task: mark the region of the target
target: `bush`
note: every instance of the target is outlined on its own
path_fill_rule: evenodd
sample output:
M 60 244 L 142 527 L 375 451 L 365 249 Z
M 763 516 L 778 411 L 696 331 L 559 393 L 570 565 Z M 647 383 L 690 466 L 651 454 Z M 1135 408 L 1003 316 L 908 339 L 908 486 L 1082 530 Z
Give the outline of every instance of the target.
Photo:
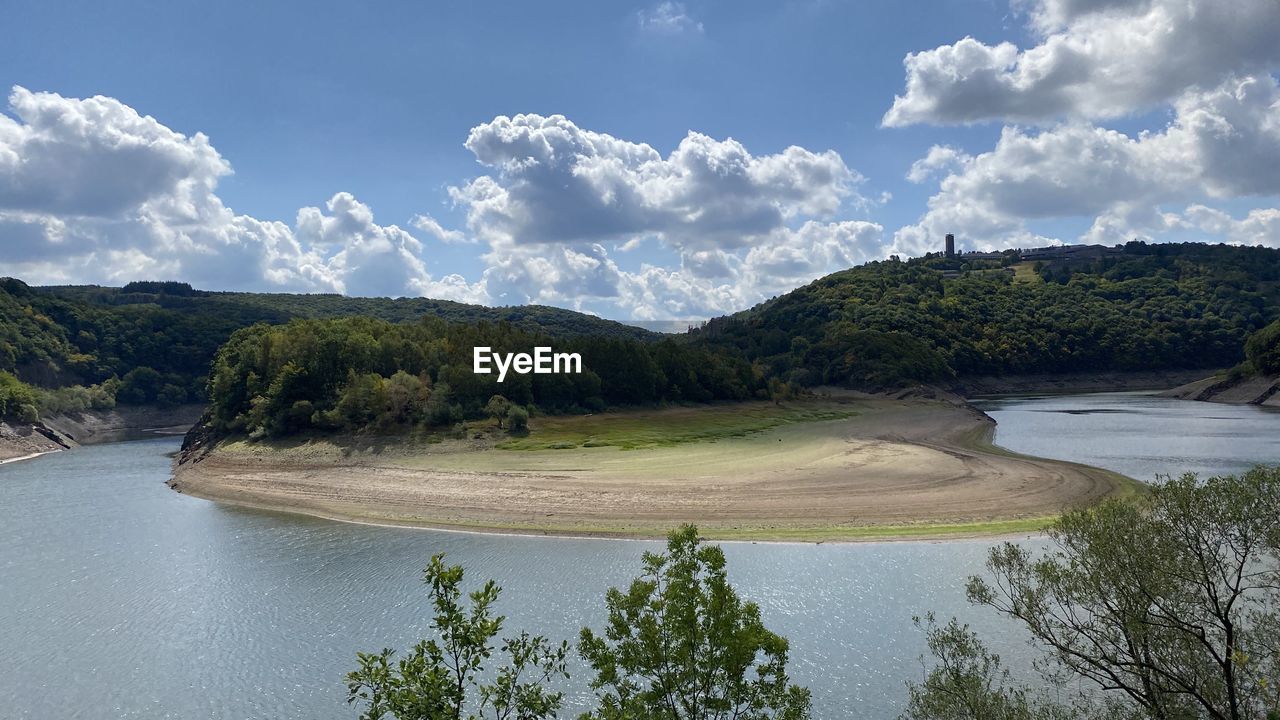
M 114 408 L 118 382 L 108 381 L 101 384 L 87 387 L 81 386 L 71 386 L 54 389 L 34 389 L 38 408 L 43 415 L 77 414 L 90 410 L 101 410 Z
M 145 366 L 141 366 L 131 370 L 123 377 L 116 397 L 119 402 L 126 404 L 143 404 L 156 401 L 158 395 L 162 389 L 164 384 L 163 378 L 159 372 L 152 368 Z
M 25 422 L 35 422 L 38 418 L 36 411 L 36 395 L 32 388 L 10 373 L 0 371 L 0 418 L 15 418 Z M 23 419 L 32 413 L 36 413 L 36 417 L 29 420 Z
M 1253 333 L 1246 342 L 1245 351 L 1248 360 L 1258 372 L 1269 375 L 1280 374 L 1280 319 Z
M 508 431 L 513 433 L 524 432 L 528 430 L 529 413 L 524 407 L 516 405 L 512 405 L 507 413 L 507 423 Z
M 384 378 L 375 373 L 356 374 L 354 372 L 349 375 L 348 382 L 342 389 L 335 409 L 340 420 L 350 429 L 360 429 L 368 425 L 385 414 L 389 404 L 389 397 Z
M 165 408 L 174 407 L 187 401 L 187 393 L 183 388 L 171 383 L 166 383 L 156 395 L 156 401 L 159 406 Z
M 18 407 L 16 415 L 17 419 L 22 423 L 31 424 L 38 422 L 40 418 L 39 412 L 37 408 L 34 404 L 23 404 Z

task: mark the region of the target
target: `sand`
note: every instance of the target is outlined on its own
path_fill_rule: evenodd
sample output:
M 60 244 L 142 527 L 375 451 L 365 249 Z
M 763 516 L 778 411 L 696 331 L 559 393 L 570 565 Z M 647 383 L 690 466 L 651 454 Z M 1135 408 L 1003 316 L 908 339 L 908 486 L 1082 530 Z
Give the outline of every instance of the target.
M 847 540 L 1026 531 L 1065 509 L 1136 491 L 1134 482 L 1111 472 L 1070 463 L 1013 455 L 988 444 L 995 422 L 972 408 L 933 401 L 864 399 L 856 404 L 861 414 L 851 419 L 793 424 L 739 438 L 636 450 L 607 447 L 527 451 L 478 449 L 475 443 L 383 447 L 375 452 L 357 452 L 321 441 L 283 448 L 243 442 L 221 446 L 198 461 L 178 464 L 171 485 L 180 492 L 231 503 L 355 521 L 435 527 L 577 535 L 656 536 L 684 522 L 696 523 L 708 537 L 766 539 Z

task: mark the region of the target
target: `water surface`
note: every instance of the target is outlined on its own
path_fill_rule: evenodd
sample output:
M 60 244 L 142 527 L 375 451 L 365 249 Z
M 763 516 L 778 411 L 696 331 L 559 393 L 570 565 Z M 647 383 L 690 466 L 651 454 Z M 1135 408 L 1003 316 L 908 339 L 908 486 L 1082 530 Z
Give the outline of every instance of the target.
M 1074 395 L 1047 395 L 984 399 L 975 403 L 998 421 L 996 444 L 1026 454 L 1074 461 L 1110 469 L 1145 482 L 1155 481 L 1157 476 L 1193 472 L 1205 477 L 1215 474 L 1241 472 L 1258 463 L 1280 463 L 1280 411 L 1254 406 L 1196 402 L 1160 397 L 1147 391 Z
M 465 565 L 473 578 L 495 578 L 505 589 L 500 605 L 511 630 L 525 628 L 559 639 L 575 639 L 581 625 L 602 626 L 604 591 L 635 576 L 642 550 L 660 547 L 656 543 L 465 534 L 356 525 L 225 506 L 173 493 L 164 484 L 178 439 L 163 439 L 89 447 L 0 467 L 0 690 L 6 718 L 354 718 L 358 712 L 344 704 L 343 674 L 353 668 L 355 651 L 408 646 L 424 633 L 428 619 L 419 572 L 433 552 Z M 834 544 L 727 544 L 731 578 L 743 595 L 760 603 L 766 624 L 791 640 L 793 678 L 811 688 L 818 718 L 891 718 L 903 707 L 906 680 L 920 677 L 923 641 L 910 618 L 926 611 L 960 616 L 982 631 L 1016 667 L 1025 668 L 1029 653 L 1013 627 L 964 603 L 963 579 L 980 570 L 990 542 Z M 1138 478 L 1175 470 L 1228 471 L 1261 460 L 1280 460 L 1271 438 L 1280 436 L 1280 414 L 1248 408 L 1159 400 L 1136 394 L 1004 400 L 987 406 L 1000 422 L 996 441 L 1012 449 L 1104 465 Z M 586 676 L 578 669 L 564 718 L 587 707 Z

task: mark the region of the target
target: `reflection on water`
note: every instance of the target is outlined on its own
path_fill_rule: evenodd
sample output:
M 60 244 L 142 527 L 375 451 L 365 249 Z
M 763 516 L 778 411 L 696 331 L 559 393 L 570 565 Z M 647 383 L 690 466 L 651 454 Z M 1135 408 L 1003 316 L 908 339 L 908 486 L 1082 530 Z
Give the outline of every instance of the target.
M 572 641 L 583 624 L 601 627 L 604 589 L 627 582 L 638 570 L 640 553 L 654 543 L 478 535 L 354 525 L 222 506 L 173 493 L 163 485 L 178 439 L 163 439 L 86 448 L 0 467 L 0 646 L 6 655 L 0 686 L 5 718 L 353 718 L 357 713 L 344 704 L 343 674 L 352 668 L 355 651 L 407 646 L 426 630 L 420 572 L 430 554 L 444 551 L 477 579 L 493 577 L 505 588 L 500 604 L 512 632 L 524 628 Z M 960 616 L 997 641 L 992 645 L 1017 667 L 1025 667 L 1026 647 L 1008 625 L 965 605 L 962 586 L 965 575 L 980 571 L 989 542 L 842 544 L 728 544 L 730 573 L 743 595 L 760 603 L 767 624 L 791 639 L 793 677 L 813 690 L 816 717 L 891 718 L 903 707 L 905 680 L 920 677 L 923 643 L 910 618 L 924 611 Z M 1012 449 L 1102 464 L 1139 478 L 1183 468 L 1220 472 L 1263 458 L 1261 435 L 1276 436 L 1280 414 L 1127 395 L 1012 400 L 988 406 L 1001 423 L 996 441 Z M 585 708 L 585 677 L 579 672 L 570 691 L 569 718 Z M 1101 409 L 1128 409 L 1132 414 L 1085 412 Z

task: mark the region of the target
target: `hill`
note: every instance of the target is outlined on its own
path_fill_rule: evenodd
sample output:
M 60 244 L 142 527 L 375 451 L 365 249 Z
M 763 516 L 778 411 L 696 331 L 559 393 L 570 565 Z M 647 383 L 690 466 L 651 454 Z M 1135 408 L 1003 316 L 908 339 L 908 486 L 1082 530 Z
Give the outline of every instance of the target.
M 1191 243 L 1150 245 L 1136 242 L 1098 254 L 1063 252 L 1032 262 L 1013 250 L 1002 255 L 948 258 L 934 255 L 907 261 L 875 262 L 833 274 L 746 311 L 712 321 L 687 336 L 686 341 L 729 350 L 760 367 L 763 374 L 801 385 L 830 384 L 879 389 L 918 382 L 948 383 L 968 377 L 1014 374 L 1045 374 L 1233 367 L 1243 359 L 1245 338 L 1280 317 L 1280 250 Z
M 662 337 L 647 330 L 564 309 L 541 306 L 488 307 L 424 298 L 352 298 L 329 294 L 316 295 L 215 292 L 197 290 L 182 282 L 134 282 L 123 287 L 77 286 L 31 287 L 17 279 L 0 278 L 0 371 L 10 372 L 29 384 L 45 388 L 94 385 L 119 377 L 121 402 L 177 404 L 205 400 L 205 383 L 215 351 L 237 330 L 259 323 L 278 324 L 297 318 L 371 317 L 391 322 L 405 322 L 427 317 L 468 324 L 488 322 L 555 338 L 600 337 L 649 342 Z
M 264 385 L 228 408 L 227 422 L 248 412 L 254 396 L 271 396 L 271 383 L 292 359 L 300 366 L 314 365 L 324 345 L 306 342 L 306 333 L 354 334 L 378 343 L 444 344 L 438 358 L 385 349 L 377 357 L 359 354 L 324 368 L 323 400 L 336 405 L 348 373 L 389 378 L 401 372 L 455 388 L 450 418 L 477 416 L 492 387 L 469 387 L 461 373 L 466 348 L 456 345 L 474 336 L 516 351 L 541 338 L 579 347 L 589 362 L 587 384 L 562 397 L 539 385 L 521 401 L 549 409 L 787 396 L 793 388 L 830 384 L 873 391 L 922 383 L 953 385 L 981 376 L 1215 369 L 1242 363 L 1246 338 L 1280 318 L 1280 250 L 1191 243 L 1149 245 L 1138 242 L 1115 248 L 1087 247 L 876 261 L 830 275 L 784 295 L 674 338 L 571 311 L 539 306 L 492 308 L 421 298 L 400 299 L 198 291 L 183 283 L 139 282 L 116 288 L 89 286 L 31 287 L 12 279 L 0 280 L 0 368 L 37 387 L 64 389 L 40 394 L 42 407 L 77 409 L 111 402 L 176 404 L 203 400 L 214 353 L 237 331 L 260 323 L 319 322 L 279 331 L 259 330 L 239 342 L 281 342 L 300 349 L 296 359 L 273 355 L 238 363 L 227 377 Z M 275 419 L 260 425 L 278 433 L 288 427 L 280 406 Z M 336 318 L 364 318 L 376 324 L 324 324 Z M 425 318 L 445 321 L 443 325 L 421 324 Z M 11 405 L 30 404 L 16 395 Z M 597 393 L 592 375 L 603 381 Z

